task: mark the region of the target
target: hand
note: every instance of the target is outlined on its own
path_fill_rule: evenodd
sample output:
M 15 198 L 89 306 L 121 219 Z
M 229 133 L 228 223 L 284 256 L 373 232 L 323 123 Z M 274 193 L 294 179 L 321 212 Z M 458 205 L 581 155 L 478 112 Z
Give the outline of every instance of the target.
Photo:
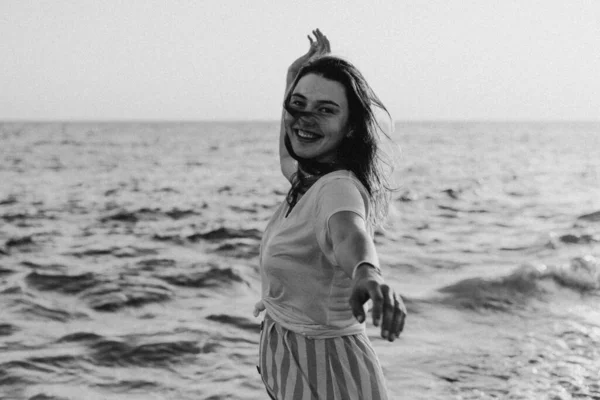
M 374 326 L 378 326 L 382 319 L 381 328 L 381 337 L 392 342 L 399 336 L 404 327 L 407 311 L 402 299 L 394 290 L 384 283 L 379 273 L 373 267 L 364 265 L 360 266 L 357 272 L 353 289 L 349 302 L 355 316 L 360 323 L 364 322 L 366 318 L 363 306 L 368 299 L 371 299 L 373 303 L 372 314 Z
M 312 31 L 315 38 L 314 42 L 310 35 L 307 36 L 310 42 L 310 46 L 308 52 L 293 62 L 288 69 L 288 75 L 291 75 L 292 80 L 296 76 L 302 66 L 313 58 L 330 53 L 331 49 L 329 41 L 326 36 L 321 33 L 319 29 Z
M 259 300 L 254 306 L 254 308 L 253 313 L 254 317 L 258 317 L 266 308 L 263 303 L 262 300 Z

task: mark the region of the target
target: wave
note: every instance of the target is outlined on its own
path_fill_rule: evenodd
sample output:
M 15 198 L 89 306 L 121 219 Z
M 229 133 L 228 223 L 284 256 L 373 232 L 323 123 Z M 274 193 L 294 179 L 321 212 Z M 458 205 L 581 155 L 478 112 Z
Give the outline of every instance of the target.
M 17 203 L 18 201 L 17 197 L 14 195 L 9 195 L 3 198 L 0 198 L 0 205 L 4 206 L 9 205 L 11 205 Z
M 166 366 L 173 363 L 183 362 L 186 356 L 194 356 L 203 352 L 203 347 L 195 340 L 181 340 L 168 342 L 161 342 L 142 344 L 131 344 L 124 340 L 102 339 L 90 345 L 92 352 L 91 357 L 94 364 L 105 366 L 124 366 L 157 367 Z
M 592 222 L 600 222 L 600 211 L 595 211 L 597 212 L 594 212 L 582 215 L 578 217 L 578 220 L 582 220 Z
M 0 219 L 6 222 L 10 223 L 17 222 L 21 222 L 29 220 L 56 220 L 57 216 L 50 210 L 41 210 L 34 207 L 28 207 L 20 211 L 10 211 L 0 214 Z
M 593 234 L 575 234 L 569 233 L 571 234 L 566 234 L 562 235 L 557 238 L 561 242 L 567 244 L 589 244 L 600 243 L 600 236 Z
M 141 260 L 136 263 L 137 268 L 146 271 L 155 271 L 156 269 L 160 269 L 172 267 L 175 267 L 177 263 L 175 260 L 167 258 L 150 258 L 148 259 Z
M 144 390 L 147 391 L 155 390 L 161 386 L 158 382 L 154 381 L 140 380 L 120 380 L 116 382 L 104 383 L 100 383 L 96 384 L 97 387 L 119 393 L 130 393 L 134 391 Z
M 472 309 L 488 309 L 500 311 L 507 311 L 520 307 L 524 307 L 535 298 L 546 302 L 548 294 L 552 291 L 545 282 L 552 281 L 570 290 L 582 292 L 594 291 L 600 289 L 600 259 L 590 255 L 573 258 L 568 264 L 556 266 L 547 265 L 540 263 L 530 263 L 524 264 L 515 269 L 510 275 L 491 279 L 477 277 L 466 279 L 437 290 L 446 296 L 435 301 L 461 308 Z
M 260 329 L 259 324 L 255 321 L 244 317 L 228 315 L 229 314 L 214 314 L 206 317 L 206 319 L 224 324 L 233 326 L 243 330 L 248 330 L 257 333 L 261 330 Z
M 9 309 L 16 314 L 21 315 L 26 315 L 39 321 L 42 320 L 65 322 L 76 319 L 88 319 L 89 315 L 81 311 L 73 310 L 68 310 L 62 305 L 55 301 L 53 301 L 36 297 L 29 293 L 22 293 L 22 297 L 11 299 Z
M 536 268 L 536 274 L 541 278 L 549 277 L 553 278 L 563 285 L 572 288 L 582 290 L 596 290 L 600 288 L 600 259 L 590 255 L 586 255 L 588 256 L 573 258 L 569 264 L 556 267 L 552 266 L 548 266 L 545 268 Z
M 245 238 L 252 239 L 260 240 L 262 236 L 262 232 L 257 229 L 237 229 L 225 227 L 219 227 L 219 228 L 200 233 L 195 233 L 191 235 L 187 236 L 187 239 L 192 241 L 203 240 L 214 241 L 214 240 L 237 239 Z
M 93 245 L 85 247 L 81 250 L 71 251 L 64 254 L 75 256 L 79 258 L 111 255 L 120 258 L 125 258 L 138 257 L 148 255 L 155 255 L 159 253 L 158 249 L 130 245 L 122 247 L 116 246 L 107 246 Z
M 175 208 L 165 211 L 159 208 L 141 208 L 133 210 L 119 209 L 101 217 L 100 218 L 100 222 L 108 222 L 113 221 L 135 223 L 142 221 L 154 221 L 166 218 L 177 220 L 192 216 L 199 215 L 194 209 L 183 209 Z
M 0 266 L 0 277 L 4 275 L 8 275 L 17 272 L 11 269 L 6 268 L 1 265 Z
M 59 396 L 49 395 L 43 393 L 32 396 L 27 400 L 69 400 L 65 397 Z
M 161 281 L 156 279 L 127 275 L 123 274 L 116 278 L 99 283 L 81 292 L 80 298 L 87 302 L 88 306 L 98 311 L 116 311 L 126 307 L 136 307 L 155 302 L 163 302 L 171 299 L 174 294 L 170 287 L 166 285 Z
M 241 283 L 249 287 L 250 287 L 250 282 L 245 278 L 241 272 L 234 268 L 228 267 L 223 268 L 216 266 L 204 267 L 204 271 L 196 271 L 188 273 L 183 273 L 165 274 L 158 277 L 173 285 L 177 286 L 199 288 L 214 287 L 226 285 L 233 283 Z
M 28 274 L 25 278 L 25 282 L 31 287 L 44 291 L 54 291 L 66 294 L 75 294 L 94 286 L 98 285 L 101 282 L 97 276 L 90 272 L 78 274 L 66 274 L 54 272 L 39 272 L 35 271 Z
M 260 251 L 260 245 L 258 241 L 250 239 L 234 239 L 230 240 L 226 240 L 215 249 L 221 255 L 229 257 L 246 259 L 250 259 L 258 256 Z
M 179 244 L 184 244 L 187 242 L 192 242 L 194 243 L 202 241 L 211 242 L 222 242 L 223 247 L 219 249 L 223 251 L 234 250 L 229 245 L 244 247 L 257 245 L 260 241 L 262 237 L 262 231 L 255 229 L 243 229 L 224 227 L 218 227 L 218 228 L 206 230 L 201 232 L 196 232 L 189 234 L 184 232 L 170 233 L 155 233 L 152 237 L 153 240 L 172 242 Z M 248 253 L 255 253 L 251 249 Z
M 164 368 L 169 369 L 174 364 L 189 364 L 196 360 L 198 354 L 212 352 L 218 348 L 213 340 L 206 338 L 200 341 L 193 335 L 184 335 L 168 333 L 155 336 L 139 335 L 120 337 L 108 337 L 88 332 L 80 331 L 62 337 L 53 344 L 47 344 L 44 348 L 36 347 L 20 347 L 8 353 L 0 362 L 0 385 L 31 385 L 50 382 L 59 383 L 68 383 L 73 377 L 72 371 L 94 371 L 96 367 L 123 367 Z M 98 385 L 120 390 L 151 387 L 153 383 L 134 379 L 117 379 L 109 381 L 96 381 Z M 37 396 L 50 394 L 42 392 Z M 8 394 L 3 390 L 3 395 Z
M 18 236 L 9 238 L 5 243 L 5 246 L 9 248 L 12 247 L 18 247 L 26 245 L 30 245 L 35 243 L 33 239 L 33 235 L 24 235 L 22 236 Z
M 23 361 L 11 361 L 0 364 L 0 386 L 9 388 L 12 386 L 33 384 L 35 381 L 30 377 L 21 376 L 19 372 L 24 370 L 30 373 L 28 375 L 50 373 L 49 368 L 42 368 L 32 363 Z
M 87 332 L 77 332 L 69 334 L 63 336 L 57 340 L 58 343 L 69 342 L 93 341 L 102 339 L 102 336 L 98 334 Z
M 0 337 L 3 336 L 9 336 L 11 335 L 19 329 L 15 326 L 11 324 L 7 323 L 0 323 Z
M 441 210 L 450 211 L 452 212 L 471 213 L 479 214 L 484 213 L 490 213 L 491 211 L 486 209 L 478 208 L 468 209 L 470 208 L 461 208 L 453 206 L 438 204 L 438 208 Z

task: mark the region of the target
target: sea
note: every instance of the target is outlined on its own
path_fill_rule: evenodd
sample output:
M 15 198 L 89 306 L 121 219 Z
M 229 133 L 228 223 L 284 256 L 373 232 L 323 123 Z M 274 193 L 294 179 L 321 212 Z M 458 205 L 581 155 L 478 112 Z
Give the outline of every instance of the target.
M 146 122 L 0 123 L 0 399 L 51 400 L 268 399 L 256 368 L 260 321 L 251 314 L 260 292 L 258 257 L 261 236 L 268 220 L 290 188 L 280 171 L 278 157 L 279 123 L 275 122 Z M 395 186 L 387 225 L 373 234 L 385 279 L 404 299 L 408 312 L 404 333 L 393 344 L 381 339 L 369 320 L 367 331 L 383 367 L 391 399 L 425 400 L 524 399 L 600 399 L 600 122 L 397 122 L 391 135 L 396 151 Z

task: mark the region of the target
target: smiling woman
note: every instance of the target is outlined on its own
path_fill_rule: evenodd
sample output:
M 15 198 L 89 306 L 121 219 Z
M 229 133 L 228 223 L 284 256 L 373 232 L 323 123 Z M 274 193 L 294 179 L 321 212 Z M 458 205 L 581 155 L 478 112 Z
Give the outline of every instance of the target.
M 378 110 L 390 116 L 386 109 L 360 72 L 348 61 L 326 54 L 311 59 L 292 75 L 288 74 L 288 90 L 285 97 L 280 138 L 280 158 L 282 171 L 292 185 L 288 195 L 290 210 L 306 190 L 324 174 L 337 170 L 351 170 L 369 193 L 373 211 L 370 215 L 370 222 L 376 226 L 385 218 L 391 189 L 383 167 L 385 163 L 381 152 L 379 133 L 384 131 L 374 113 Z
M 286 131 L 292 133 L 290 140 L 295 153 L 298 157 L 331 163 L 336 161 L 336 151 L 348 130 L 348 120 L 349 110 L 344 86 L 338 82 L 326 79 L 313 73 L 302 76 L 295 86 L 287 106 L 288 112 L 285 119 Z
M 373 305 L 373 322 L 376 327 L 381 323 L 381 336 L 392 343 L 404 328 L 406 309 L 401 298 L 383 280 L 373 239 L 374 227 L 382 221 L 387 209 L 390 189 L 382 171 L 375 108 L 385 109 L 360 72 L 349 62 L 327 54 L 330 50 L 329 40 L 317 30 L 308 53 L 292 64 L 289 71 L 280 136 L 280 157 L 282 171 L 291 184 L 288 196 L 269 221 L 263 236 L 260 253 L 262 298 L 256 305 L 255 316 L 266 310 L 261 332 L 259 355 L 259 370 L 268 393 L 274 399 L 380 400 L 388 398 L 383 372 L 365 331 L 365 302 L 371 298 Z

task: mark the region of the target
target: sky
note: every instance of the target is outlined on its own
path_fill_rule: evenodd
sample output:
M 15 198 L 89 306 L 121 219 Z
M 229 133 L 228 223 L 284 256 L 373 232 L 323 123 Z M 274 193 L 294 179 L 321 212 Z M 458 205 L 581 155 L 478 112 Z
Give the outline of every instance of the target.
M 396 120 L 600 120 L 600 1 L 510 0 L 396 0 L 366 1 L 200 0 L 196 1 L 108 0 L 37 0 L 0 0 L 0 120 L 276 120 L 280 116 L 287 66 L 308 49 L 307 34 L 319 27 L 331 41 L 333 53 L 352 61 L 363 73 Z

